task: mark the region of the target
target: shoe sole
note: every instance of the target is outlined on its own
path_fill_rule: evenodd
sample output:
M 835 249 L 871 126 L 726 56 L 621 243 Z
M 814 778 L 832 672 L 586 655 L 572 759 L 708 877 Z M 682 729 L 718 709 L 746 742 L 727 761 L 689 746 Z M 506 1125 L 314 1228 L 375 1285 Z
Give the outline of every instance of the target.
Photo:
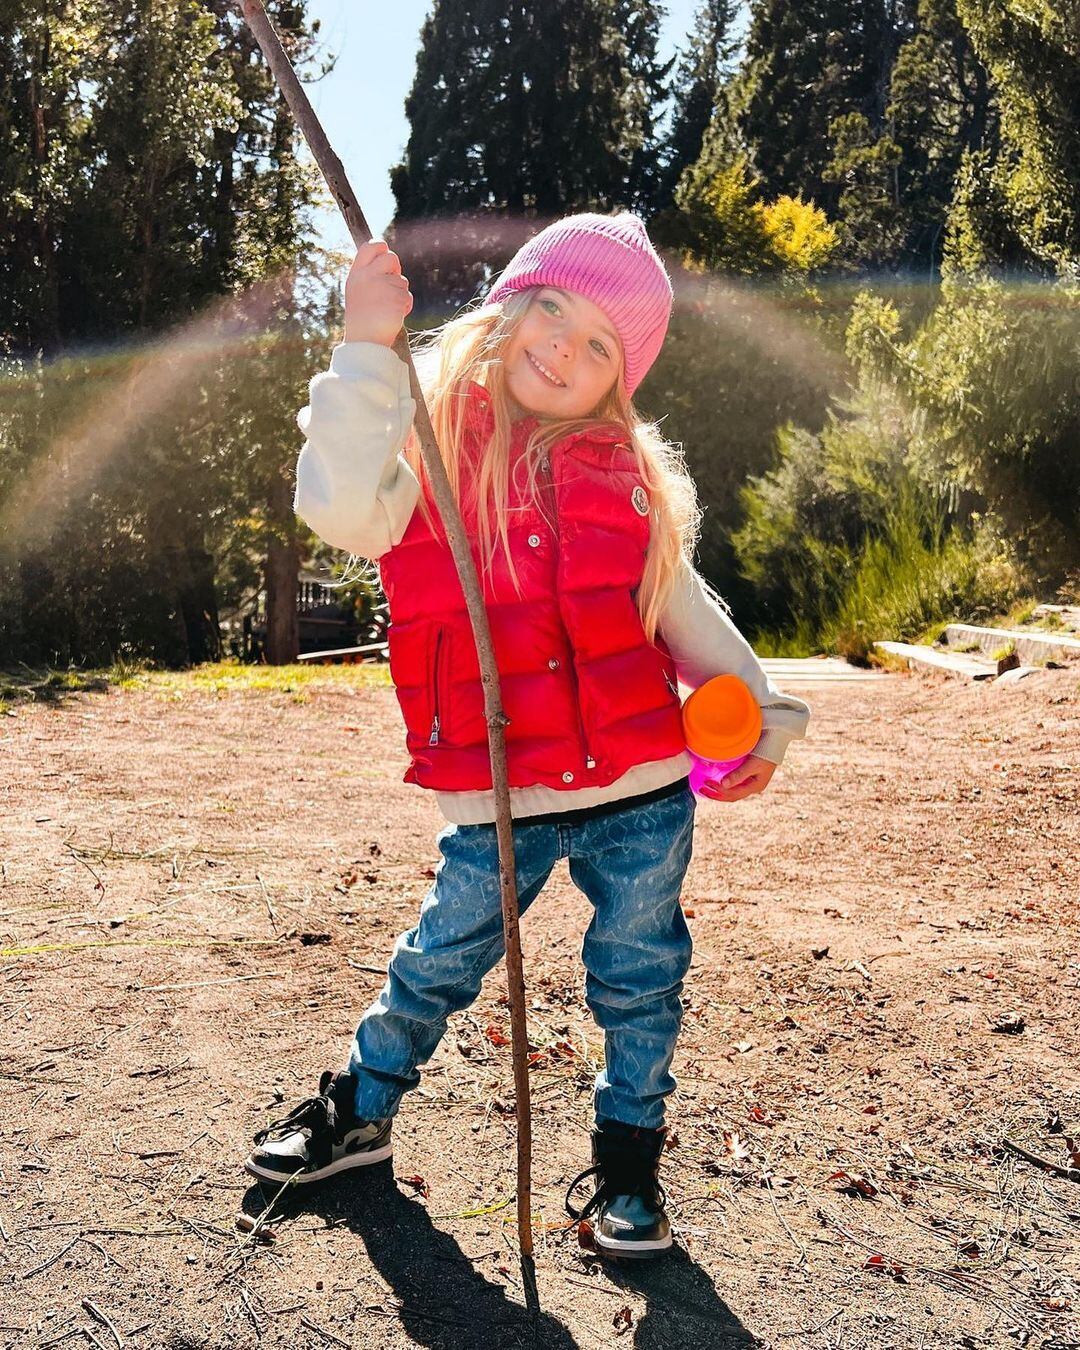
M 670 1235 L 665 1239 L 630 1241 L 604 1239 L 594 1230 L 594 1244 L 599 1253 L 623 1257 L 647 1259 L 655 1257 L 674 1246 Z
M 248 1160 L 242 1165 L 248 1173 L 260 1179 L 283 1184 L 290 1181 L 297 1185 L 315 1182 L 354 1168 L 373 1165 L 392 1158 L 393 1144 L 386 1144 L 378 1149 L 363 1153 L 348 1154 L 326 1167 L 314 1172 L 299 1172 L 283 1177 L 281 1173 L 266 1169 Z

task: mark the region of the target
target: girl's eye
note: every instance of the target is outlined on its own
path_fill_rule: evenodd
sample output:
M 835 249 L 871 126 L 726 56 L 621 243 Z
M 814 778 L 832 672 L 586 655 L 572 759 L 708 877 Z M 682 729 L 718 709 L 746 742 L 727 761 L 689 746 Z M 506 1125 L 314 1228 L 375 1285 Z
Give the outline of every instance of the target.
M 549 312 L 553 312 L 557 314 L 560 312 L 558 304 L 552 300 L 544 297 L 539 303 L 544 307 L 550 307 Z
M 597 352 L 604 357 L 608 357 L 608 353 L 602 342 L 593 338 L 592 345 Z

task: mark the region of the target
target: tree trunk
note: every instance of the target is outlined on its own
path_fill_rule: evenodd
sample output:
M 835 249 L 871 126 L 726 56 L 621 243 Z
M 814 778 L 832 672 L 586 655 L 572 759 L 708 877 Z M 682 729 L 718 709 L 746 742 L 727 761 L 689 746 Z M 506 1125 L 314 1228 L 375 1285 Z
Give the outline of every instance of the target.
M 33 326 L 32 341 L 49 355 L 60 346 L 59 284 L 50 208 L 52 204 L 43 193 L 49 153 L 46 109 L 43 102 L 42 81 L 48 77 L 51 53 L 50 34 L 46 27 L 40 51 L 39 69 L 31 73 L 27 93 L 31 132 L 31 148 L 35 169 L 35 205 L 33 229 L 33 242 L 37 255 L 40 305 Z
M 184 583 L 179 596 L 188 642 L 189 659 L 193 665 L 221 659 L 222 647 L 216 592 L 214 560 L 201 539 L 186 541 L 185 553 Z
M 299 627 L 297 607 L 297 595 L 300 551 L 295 529 L 295 518 L 292 508 L 292 485 L 283 468 L 272 478 L 268 514 L 271 530 L 265 565 L 266 615 L 266 660 L 269 665 L 281 665 L 295 661 L 299 651 Z

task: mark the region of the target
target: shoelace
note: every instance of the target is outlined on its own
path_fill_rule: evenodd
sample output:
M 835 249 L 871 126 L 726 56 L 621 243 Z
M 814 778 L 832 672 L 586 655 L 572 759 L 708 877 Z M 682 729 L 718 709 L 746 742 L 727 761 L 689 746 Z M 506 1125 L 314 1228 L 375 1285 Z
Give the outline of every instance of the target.
M 604 1165 L 595 1164 L 580 1173 L 571 1183 L 566 1193 L 565 1207 L 570 1217 L 577 1221 L 588 1218 L 605 1201 L 609 1202 L 619 1195 L 638 1195 L 652 1206 L 665 1207 L 666 1195 L 661 1184 L 649 1174 L 631 1176 L 624 1172 L 620 1174 L 609 1168 L 606 1175 Z M 596 1175 L 600 1180 L 591 1197 L 580 1210 L 574 1210 L 569 1198 L 581 1182 Z
M 284 1117 L 268 1125 L 254 1135 L 254 1143 L 261 1144 L 274 1135 L 283 1136 L 305 1127 L 311 1129 L 313 1141 L 317 1137 L 336 1136 L 337 1108 L 332 1098 L 325 1094 L 320 1094 L 303 1101 Z

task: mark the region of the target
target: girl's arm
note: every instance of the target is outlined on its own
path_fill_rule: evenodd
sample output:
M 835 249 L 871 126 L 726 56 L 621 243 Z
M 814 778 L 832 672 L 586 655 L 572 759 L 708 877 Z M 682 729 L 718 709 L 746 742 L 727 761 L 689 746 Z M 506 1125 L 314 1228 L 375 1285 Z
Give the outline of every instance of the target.
M 659 632 L 676 663 L 679 679 L 693 690 L 715 675 L 727 673 L 740 677 L 750 688 L 762 708 L 762 735 L 751 754 L 775 764 L 781 763 L 790 740 L 804 737 L 811 710 L 804 701 L 780 691 L 770 679 L 752 649 L 696 570 L 685 563 L 676 577 L 672 593 L 660 617 Z
M 321 537 L 333 546 L 370 559 L 377 558 L 401 540 L 420 494 L 417 479 L 400 452 L 412 425 L 416 405 L 410 394 L 408 366 L 389 347 L 374 341 L 347 341 L 333 348 L 329 370 L 316 375 L 310 382 L 309 405 L 300 410 L 296 421 L 307 438 L 297 461 L 294 511 Z

